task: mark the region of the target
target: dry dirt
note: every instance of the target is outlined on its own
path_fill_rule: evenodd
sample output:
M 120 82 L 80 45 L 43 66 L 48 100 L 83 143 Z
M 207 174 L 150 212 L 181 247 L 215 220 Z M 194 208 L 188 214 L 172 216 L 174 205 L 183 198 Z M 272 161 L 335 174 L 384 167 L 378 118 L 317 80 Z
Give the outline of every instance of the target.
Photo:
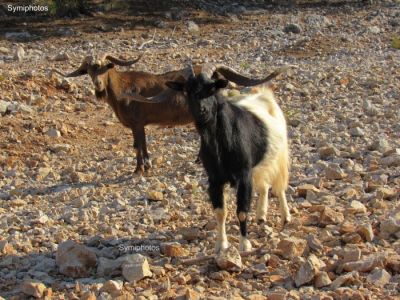
M 400 209 L 399 204 L 400 182 L 400 53 L 391 44 L 392 38 L 400 33 L 400 8 L 398 2 L 385 1 L 371 6 L 347 5 L 340 8 L 323 7 L 294 9 L 270 8 L 264 10 L 247 8 L 229 16 L 219 16 L 200 10 L 185 10 L 181 19 L 174 21 L 164 12 L 153 15 L 133 16 L 107 14 L 70 20 L 42 21 L 16 25 L 16 19 L 3 28 L 0 43 L 0 98 L 9 108 L 0 118 L 0 292 L 5 299 L 24 299 L 35 294 L 48 299 L 220 299 L 371 299 L 396 299 L 400 292 Z M 78 66 L 82 58 L 91 51 L 116 53 L 122 57 L 144 56 L 134 69 L 159 73 L 183 67 L 189 58 L 196 63 L 218 60 L 254 77 L 259 77 L 283 65 L 291 64 L 297 67 L 272 83 L 277 98 L 287 118 L 292 157 L 291 179 L 288 196 L 294 222 L 282 228 L 276 198 L 271 199 L 267 225 L 258 226 L 252 219 L 249 230 L 252 245 L 262 251 L 243 258 L 241 271 L 221 270 L 213 260 L 187 266 L 182 264 L 183 260 L 213 254 L 215 224 L 211 206 L 207 201 L 207 180 L 201 165 L 195 163 L 199 142 L 193 126 L 170 128 L 146 127 L 148 145 L 154 168 L 144 177 L 133 173 L 136 164 L 131 131 L 119 124 L 110 107 L 95 99 L 90 78 L 82 77 L 66 81 L 50 71 L 54 68 L 69 71 Z M 87 246 L 82 252 L 95 253 L 97 265 L 88 267 L 85 276 L 65 275 L 56 257 L 58 245 L 68 240 Z M 133 281 L 115 264 L 118 258 L 134 253 L 127 248 L 136 245 L 153 245 L 157 251 L 140 253 L 147 257 L 152 276 Z M 232 191 L 227 232 L 232 246 L 238 247 L 238 232 Z M 5 37 L 7 32 L 26 31 L 32 34 L 23 41 Z M 287 33 L 284 29 L 289 24 L 300 25 L 300 33 Z M 187 21 L 194 21 L 199 27 L 199 32 L 188 32 Z M 114 265 L 105 274 L 100 270 L 106 258 Z M 25 53 L 19 61 L 13 57 L 21 46 Z M 56 61 L 52 58 L 66 52 L 68 59 Z M 176 254 L 165 250 L 176 241 Z M 57 130 L 59 137 L 49 136 L 50 130 Z M 149 199 L 155 192 L 163 195 L 158 199 Z M 137 50 L 154 35 L 154 41 Z

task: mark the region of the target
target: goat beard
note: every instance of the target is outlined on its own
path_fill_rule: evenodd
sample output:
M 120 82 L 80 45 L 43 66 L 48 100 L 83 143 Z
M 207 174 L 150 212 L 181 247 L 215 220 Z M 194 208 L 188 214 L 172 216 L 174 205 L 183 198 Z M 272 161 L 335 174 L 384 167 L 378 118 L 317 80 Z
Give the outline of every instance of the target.
M 96 98 L 100 100 L 105 99 L 106 99 L 107 95 L 106 89 L 103 89 L 105 90 L 99 91 L 95 90 L 95 94 Z

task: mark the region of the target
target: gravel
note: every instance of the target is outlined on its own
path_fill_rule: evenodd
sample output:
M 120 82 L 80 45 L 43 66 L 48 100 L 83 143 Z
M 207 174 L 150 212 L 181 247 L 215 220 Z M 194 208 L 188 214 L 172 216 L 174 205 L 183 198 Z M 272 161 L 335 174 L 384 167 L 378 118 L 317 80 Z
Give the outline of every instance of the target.
M 174 299 L 178 298 L 237 299 L 332 299 L 394 299 L 399 294 L 400 246 L 400 138 L 399 89 L 400 51 L 391 46 L 392 37 L 400 33 L 394 24 L 400 13 L 399 4 L 384 1 L 373 6 L 355 6 L 311 8 L 256 8 L 240 6 L 218 8 L 226 17 L 205 12 L 184 12 L 174 10 L 154 28 L 124 26 L 107 28 L 98 24 L 92 28 L 84 17 L 75 22 L 85 24 L 56 29 L 54 35 L 44 37 L 36 31 L 6 32 L 0 53 L 0 295 L 6 299 L 14 297 L 62 297 L 68 299 L 109 299 L 120 296 L 142 299 Z M 204 260 L 199 264 L 183 265 L 182 261 L 214 254 L 215 219 L 207 199 L 207 179 L 201 166 L 195 163 L 200 141 L 193 126 L 170 128 L 147 126 L 148 146 L 153 166 L 152 172 L 144 177 L 133 174 L 135 159 L 130 131 L 121 125 L 106 104 L 94 98 L 93 86 L 88 76 L 65 80 L 50 70 L 56 68 L 68 72 L 77 67 L 83 58 L 92 51 L 113 53 L 122 57 L 135 57 L 142 51 L 145 57 L 133 67 L 138 70 L 160 73 L 184 67 L 189 59 L 195 63 L 221 62 L 256 78 L 287 64 L 296 66 L 271 84 L 287 119 L 292 163 L 288 196 L 293 222 L 281 227 L 278 202 L 272 194 L 266 224 L 257 225 L 252 210 L 248 230 L 253 247 L 263 250 L 243 258 L 237 253 L 239 228 L 236 220 L 234 200 L 228 200 L 227 232 L 232 249 L 215 260 Z M 146 16 L 131 16 L 125 20 L 129 24 Z M 206 16 L 216 21 L 209 23 L 200 20 Z M 154 36 L 154 41 L 138 48 Z

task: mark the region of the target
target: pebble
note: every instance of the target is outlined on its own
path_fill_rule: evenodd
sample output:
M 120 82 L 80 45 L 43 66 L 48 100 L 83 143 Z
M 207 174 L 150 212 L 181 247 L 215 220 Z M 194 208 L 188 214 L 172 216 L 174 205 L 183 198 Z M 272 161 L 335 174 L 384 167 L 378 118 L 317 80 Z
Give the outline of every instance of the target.
M 0 115 L 5 115 L 8 110 L 8 108 L 10 104 L 9 102 L 2 100 L 0 100 Z
M 321 158 L 322 159 L 326 160 L 333 157 L 340 157 L 340 152 L 336 147 L 332 146 L 326 146 L 318 149 L 318 152 Z
M 397 213 L 397 218 L 393 217 L 389 217 L 388 219 L 382 221 L 380 225 L 380 230 L 382 235 L 387 238 L 391 235 L 392 235 L 400 231 L 400 213 Z
M 199 26 L 193 21 L 188 21 L 187 24 L 188 31 L 192 33 L 198 33 L 200 30 Z
M 381 287 L 385 286 L 390 280 L 392 276 L 384 269 L 375 269 L 372 273 L 367 276 L 367 281 L 372 284 L 376 286 Z
M 365 135 L 364 130 L 358 127 L 353 127 L 355 128 L 351 128 L 349 132 L 351 136 L 356 137 L 361 137 Z
M 325 170 L 325 177 L 329 180 L 338 180 L 343 179 L 346 175 L 345 173 L 338 164 L 329 164 L 327 168 Z
M 282 240 L 278 243 L 277 248 L 279 255 L 286 259 L 293 259 L 293 258 L 302 256 L 304 252 L 306 249 L 307 243 L 305 240 L 297 238 L 289 237 L 291 238 L 286 238 Z
M 55 138 L 61 137 L 61 135 L 60 131 L 57 131 L 59 130 L 52 128 L 54 129 L 49 129 L 46 133 L 46 135 L 50 137 Z
M 293 33 L 298 34 L 302 32 L 302 29 L 300 25 L 292 23 L 293 24 L 289 24 L 284 27 L 284 32 L 289 33 Z
M 9 48 L 4 47 L 0 47 L 0 53 L 6 55 L 10 53 L 11 52 Z
M 329 286 L 332 282 L 327 272 L 321 271 L 323 272 L 319 272 L 315 277 L 315 284 L 314 284 L 316 288 L 320 288 L 324 287 Z
M 148 190 L 150 191 L 147 191 L 147 193 L 146 197 L 151 200 L 156 201 L 162 201 L 164 198 L 163 193 L 159 191 L 152 190 Z
M 5 240 L 0 240 L 0 254 L 7 255 L 13 254 L 15 251 L 13 246 Z
M 15 60 L 19 62 L 22 62 L 20 61 L 24 60 L 25 56 L 25 51 L 23 47 L 22 46 L 18 46 L 15 51 L 14 57 L 14 61 Z

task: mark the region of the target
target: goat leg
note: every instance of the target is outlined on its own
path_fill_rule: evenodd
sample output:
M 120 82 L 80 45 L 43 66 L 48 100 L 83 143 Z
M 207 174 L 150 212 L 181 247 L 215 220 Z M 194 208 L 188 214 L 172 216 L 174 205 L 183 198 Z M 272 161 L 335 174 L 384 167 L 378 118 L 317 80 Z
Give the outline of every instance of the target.
M 139 173 L 144 174 L 145 170 L 144 168 L 142 151 L 143 139 L 144 129 L 143 131 L 139 128 L 134 128 L 136 129 L 132 129 L 133 137 L 134 143 L 133 141 L 133 146 L 135 150 L 136 154 L 137 165 L 135 171 L 136 175 L 137 174 Z
M 251 172 L 245 172 L 240 180 L 239 179 L 237 194 L 237 216 L 239 221 L 240 231 L 240 251 L 251 251 L 251 244 L 247 237 L 247 223 L 249 208 L 250 210 L 252 191 L 252 181 Z
M 152 167 L 152 165 L 147 149 L 147 142 L 146 140 L 145 131 L 143 131 L 144 135 L 143 139 L 143 143 L 142 147 L 144 162 L 144 167 L 145 171 L 149 171 Z

